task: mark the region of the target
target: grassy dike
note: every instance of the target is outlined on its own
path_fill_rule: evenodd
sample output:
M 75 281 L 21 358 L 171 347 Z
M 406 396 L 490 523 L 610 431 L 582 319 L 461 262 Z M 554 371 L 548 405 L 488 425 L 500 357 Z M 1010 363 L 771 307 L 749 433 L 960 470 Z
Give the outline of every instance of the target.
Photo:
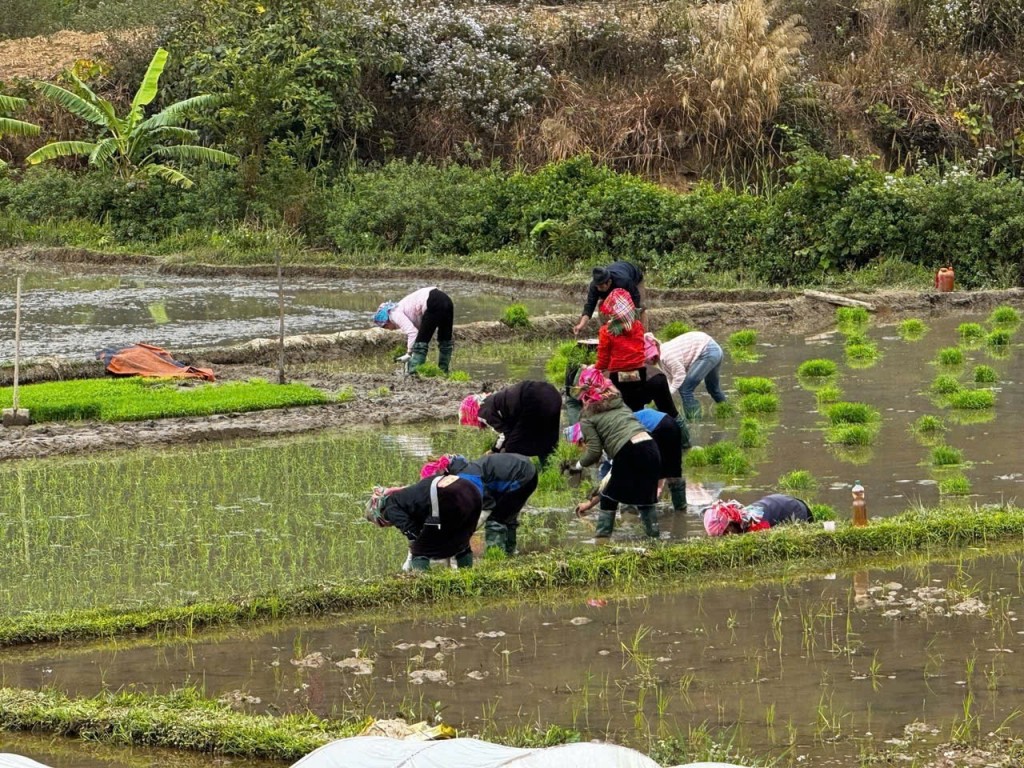
M 316 585 L 291 592 L 125 611 L 101 610 L 15 615 L 0 619 L 0 647 L 39 642 L 108 637 L 145 632 L 189 633 L 207 627 L 273 619 L 378 608 L 399 609 L 408 604 L 450 604 L 470 598 L 500 599 L 530 591 L 599 587 L 612 590 L 674 580 L 678 584 L 718 572 L 754 567 L 791 574 L 803 568 L 851 566 L 861 559 L 880 555 L 940 555 L 962 547 L 995 544 L 1024 544 L 1024 509 L 1015 507 L 976 509 L 964 506 L 945 506 L 938 509 L 914 511 L 857 529 L 841 523 L 834 533 L 815 526 L 788 526 L 768 532 L 715 539 L 700 538 L 655 547 L 575 549 L 480 564 L 470 571 L 437 570 L 422 576 L 399 575 L 375 580 Z

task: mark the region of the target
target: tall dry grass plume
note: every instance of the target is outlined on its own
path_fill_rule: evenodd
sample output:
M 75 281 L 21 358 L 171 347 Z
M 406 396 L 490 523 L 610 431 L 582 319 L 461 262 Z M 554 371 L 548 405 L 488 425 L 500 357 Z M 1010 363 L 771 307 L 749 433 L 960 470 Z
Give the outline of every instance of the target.
M 733 0 L 687 10 L 690 49 L 672 58 L 667 67 L 679 96 L 694 147 L 706 161 L 714 157 L 715 164 L 736 162 L 745 154 L 765 148 L 765 127 L 770 124 L 778 109 L 785 85 L 796 76 L 801 48 L 809 39 L 799 16 L 793 15 L 776 22 L 778 4 L 770 0 Z

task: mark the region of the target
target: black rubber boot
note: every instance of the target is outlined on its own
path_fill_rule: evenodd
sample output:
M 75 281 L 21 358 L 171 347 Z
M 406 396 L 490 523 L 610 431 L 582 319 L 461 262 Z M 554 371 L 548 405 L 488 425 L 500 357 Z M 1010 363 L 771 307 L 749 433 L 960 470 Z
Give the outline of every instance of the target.
M 459 569 L 470 568 L 473 566 L 473 555 L 471 550 L 467 550 L 455 556 L 456 565 Z
M 494 520 L 488 519 L 484 525 L 484 534 L 486 550 L 497 549 L 503 552 L 507 552 L 507 535 L 508 531 L 507 526 Z
M 412 558 L 411 563 L 411 571 L 427 571 L 430 567 L 430 559 L 426 557 L 421 557 L 417 556 Z
M 595 534 L 596 538 L 610 538 L 614 530 L 616 510 L 607 510 L 601 509 L 598 513 L 598 519 Z
M 512 523 L 507 525 L 506 524 L 505 545 L 505 550 L 507 555 L 511 557 L 516 554 L 517 544 L 517 523 Z
M 429 344 L 426 342 L 417 342 L 413 344 L 409 360 L 407 362 L 407 374 L 414 374 L 419 366 L 425 363 L 429 349 Z
M 681 433 L 681 448 L 684 450 L 691 448 L 691 441 L 690 434 L 686 418 L 681 414 L 675 418 L 676 423 L 679 425 Z
M 439 351 L 438 364 L 440 369 L 446 374 L 450 373 L 450 366 L 454 348 L 454 341 L 449 340 L 444 342 L 439 342 Z
M 685 480 L 678 478 L 668 480 L 668 484 L 672 502 L 673 509 L 678 512 L 685 512 L 687 509 L 687 501 Z
M 660 538 L 660 530 L 658 525 L 657 510 L 655 505 L 638 506 L 640 518 L 643 524 L 646 535 L 652 538 Z

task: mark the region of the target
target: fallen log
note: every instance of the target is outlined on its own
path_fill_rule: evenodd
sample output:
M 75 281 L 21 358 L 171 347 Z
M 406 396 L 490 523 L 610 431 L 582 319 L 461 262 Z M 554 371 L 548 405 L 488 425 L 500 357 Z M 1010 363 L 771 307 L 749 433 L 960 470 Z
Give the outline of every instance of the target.
M 869 302 L 853 299 L 840 295 L 814 290 L 804 290 L 803 295 L 809 298 L 814 299 L 841 306 L 865 308 L 870 312 L 875 312 L 875 306 Z

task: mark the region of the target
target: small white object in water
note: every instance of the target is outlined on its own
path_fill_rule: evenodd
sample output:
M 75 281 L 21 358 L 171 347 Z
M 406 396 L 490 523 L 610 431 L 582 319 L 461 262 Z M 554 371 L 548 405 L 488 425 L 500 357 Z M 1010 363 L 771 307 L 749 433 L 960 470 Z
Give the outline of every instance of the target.
M 591 623 L 593 619 L 586 617 L 574 617 L 569 623 L 575 626 L 579 626 Z

